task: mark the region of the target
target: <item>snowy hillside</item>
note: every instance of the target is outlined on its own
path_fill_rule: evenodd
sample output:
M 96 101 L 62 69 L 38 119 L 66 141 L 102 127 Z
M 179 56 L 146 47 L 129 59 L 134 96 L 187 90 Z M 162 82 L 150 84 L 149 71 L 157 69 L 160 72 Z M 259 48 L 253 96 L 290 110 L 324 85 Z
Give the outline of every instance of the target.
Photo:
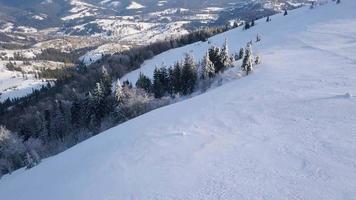
M 236 51 L 259 34 L 263 40 L 252 48 L 262 57 L 262 64 L 249 76 L 236 80 L 191 99 L 153 111 L 107 131 L 84 142 L 56 156 L 43 160 L 41 164 L 29 170 L 20 169 L 0 179 L 0 199 L 13 200 L 40 200 L 45 199 L 60 200 L 175 199 L 264 199 L 356 200 L 356 97 L 351 95 L 356 93 L 356 2 L 352 0 L 342 0 L 341 4 L 330 1 L 328 5 L 319 6 L 314 9 L 304 8 L 292 11 L 286 16 L 279 15 L 271 17 L 272 21 L 267 24 L 264 19 L 256 22 L 256 26 L 244 32 L 239 28 L 210 39 L 211 44 L 205 43 L 198 43 L 164 53 L 145 63 L 140 70 L 150 76 L 155 65 L 161 66 L 161 63 L 171 64 L 182 58 L 184 53 L 190 52 L 197 58 L 201 57 L 212 44 L 221 45 L 227 37 L 231 51 Z M 125 77 L 134 81 L 139 71 L 136 71 Z

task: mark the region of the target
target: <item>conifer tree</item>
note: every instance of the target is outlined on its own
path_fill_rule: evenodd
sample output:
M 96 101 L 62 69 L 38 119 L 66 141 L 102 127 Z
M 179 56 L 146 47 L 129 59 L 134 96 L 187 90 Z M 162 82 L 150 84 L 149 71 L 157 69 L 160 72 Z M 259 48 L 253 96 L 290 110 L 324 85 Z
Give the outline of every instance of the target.
M 182 91 L 183 95 L 187 95 L 193 93 L 196 84 L 197 78 L 197 74 L 196 65 L 192 56 L 188 54 L 186 54 L 182 71 Z
M 152 84 L 151 80 L 146 76 L 144 74 L 140 73 L 139 77 L 136 83 L 136 87 L 139 88 L 140 88 L 144 90 L 148 93 L 150 93 L 151 92 Z
M 212 78 L 215 76 L 215 67 L 213 63 L 211 61 L 209 57 L 209 53 L 208 51 L 203 59 L 202 66 L 201 78 L 203 79 Z
M 252 72 L 253 68 L 253 63 L 252 48 L 250 43 L 248 43 L 246 48 L 245 51 L 245 56 L 243 60 L 242 66 L 241 67 L 243 71 L 246 71 L 247 76 L 251 70 Z
M 71 119 L 72 127 L 73 125 L 76 129 L 80 125 L 80 121 L 81 117 L 83 114 L 82 112 L 81 114 L 81 106 L 82 108 L 81 101 L 79 99 L 75 99 L 72 104 L 71 111 Z
M 109 96 L 110 94 L 111 96 L 112 90 L 112 80 L 105 66 L 103 66 L 102 69 L 102 77 L 100 83 L 105 97 Z
M 23 154 L 25 151 L 25 147 L 17 134 L 11 132 L 3 126 L 0 126 L 0 155 L 4 160 L 3 166 L 0 165 L 0 175 L 3 170 L 9 173 L 11 173 L 16 165 L 22 165 L 23 163 Z
M 35 166 L 35 164 L 36 166 L 35 161 L 29 153 L 27 151 L 26 156 L 26 169 L 29 169 Z
M 285 8 L 284 15 L 284 16 L 288 15 L 288 12 Z
M 153 91 L 155 98 L 160 98 L 164 96 L 165 90 L 165 86 L 163 82 L 162 81 L 162 71 L 160 69 L 156 68 L 155 68 L 153 76 Z
M 257 65 L 261 63 L 261 59 L 259 55 L 257 55 L 255 59 L 255 65 Z
M 168 72 L 167 67 L 163 66 L 160 69 L 160 77 L 159 77 L 163 87 L 163 94 L 165 94 L 167 92 L 168 88 L 169 80 L 169 76 Z
M 102 119 L 105 115 L 106 108 L 105 99 L 105 95 L 103 87 L 100 82 L 95 84 L 97 85 L 93 91 L 91 102 L 92 114 L 92 115 L 90 119 L 90 123 L 92 128 L 92 130 L 96 130 L 100 127 Z
M 172 97 L 174 93 L 174 84 L 173 86 L 174 78 L 174 71 L 173 67 L 169 67 L 168 70 L 168 80 L 167 91 Z
M 221 69 L 219 69 L 219 71 L 223 71 L 232 66 L 231 57 L 230 59 L 229 53 L 227 41 L 227 40 L 226 38 L 223 46 L 223 47 L 219 56 L 219 58 L 221 65 Z
M 260 34 L 259 36 L 257 33 L 256 38 L 256 42 L 260 42 L 261 40 Z
M 123 89 L 121 83 L 122 82 L 118 79 L 116 83 L 115 90 L 115 98 L 117 103 L 120 104 L 123 102 L 123 96 L 124 98 Z
M 220 54 L 221 56 L 221 49 L 217 47 L 211 47 L 209 50 L 209 57 L 210 59 L 213 63 L 215 67 L 215 73 L 221 72 L 220 71 L 224 66 L 221 61 L 222 61 Z
M 244 29 L 245 30 L 249 29 L 251 26 L 249 22 L 245 22 Z
M 242 59 L 244 55 L 244 48 L 241 48 L 239 52 L 239 59 Z
M 51 122 L 50 133 L 52 138 L 62 141 L 64 137 L 66 131 L 66 127 L 65 120 L 62 109 L 61 108 L 61 101 L 57 101 L 57 99 L 54 103 L 54 110 L 51 117 Z
M 173 74 L 172 81 L 174 93 L 176 94 L 181 92 L 182 83 L 181 79 L 182 75 L 181 70 L 182 72 L 182 69 L 181 65 L 178 61 L 174 66 L 173 70 Z

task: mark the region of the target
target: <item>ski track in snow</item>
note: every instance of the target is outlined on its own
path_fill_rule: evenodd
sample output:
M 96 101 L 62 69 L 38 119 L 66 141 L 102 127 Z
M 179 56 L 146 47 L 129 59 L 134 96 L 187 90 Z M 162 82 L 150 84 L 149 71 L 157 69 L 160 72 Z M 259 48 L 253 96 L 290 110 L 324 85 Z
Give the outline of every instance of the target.
M 254 46 L 254 52 L 262 56 L 262 63 L 252 75 L 230 82 L 199 96 L 148 113 L 109 130 L 82 143 L 56 156 L 46 159 L 38 166 L 29 170 L 20 169 L 12 174 L 4 176 L 0 181 L 0 198 L 8 200 L 30 199 L 73 200 L 162 199 L 259 199 L 356 200 L 356 97 L 347 98 L 345 92 L 356 93 L 356 55 L 349 52 L 356 52 L 356 43 L 351 41 L 355 37 L 356 1 L 345 0 L 339 5 L 331 3 L 312 10 L 304 8 L 289 12 L 288 16 L 272 16 L 272 22 L 258 21 L 256 26 L 246 31 L 236 29 L 209 39 L 211 43 L 221 45 L 227 36 L 232 52 L 237 51 L 258 34 L 262 35 L 262 41 Z M 210 45 L 206 43 L 198 43 L 166 52 L 144 63 L 141 69 L 129 74 L 124 78 L 134 80 L 140 71 L 151 76 L 155 65 L 160 66 L 163 61 L 167 64 L 172 64 L 186 52 L 192 52 L 196 58 L 201 58 Z

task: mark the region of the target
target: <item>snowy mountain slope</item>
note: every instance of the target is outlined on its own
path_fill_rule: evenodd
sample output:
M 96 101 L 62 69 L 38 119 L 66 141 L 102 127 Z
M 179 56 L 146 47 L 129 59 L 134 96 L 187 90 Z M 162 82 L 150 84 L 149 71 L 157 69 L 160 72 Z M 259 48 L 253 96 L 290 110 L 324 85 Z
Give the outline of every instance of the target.
M 262 42 L 254 46 L 254 51 L 262 56 L 262 63 L 252 75 L 232 82 L 188 100 L 156 110 L 107 131 L 80 144 L 58 155 L 45 160 L 38 166 L 29 170 L 22 169 L 0 179 L 0 197 L 7 200 L 28 199 L 76 200 L 119 199 L 309 199 L 356 199 L 356 123 L 356 98 L 344 94 L 349 91 L 356 93 L 356 55 L 349 52 L 356 52 L 355 1 L 345 0 L 339 5 L 331 4 L 312 10 L 305 8 L 290 12 L 288 16 L 273 16 L 271 22 L 258 21 L 256 27 L 246 31 L 236 29 L 211 39 L 213 44 L 222 44 L 224 37 L 228 38 L 231 49 L 237 50 L 257 34 L 262 35 Z M 166 52 L 145 63 L 144 72 L 149 73 L 150 66 L 163 60 L 168 64 L 182 57 L 182 53 L 191 50 L 199 57 L 209 45 L 201 43 Z

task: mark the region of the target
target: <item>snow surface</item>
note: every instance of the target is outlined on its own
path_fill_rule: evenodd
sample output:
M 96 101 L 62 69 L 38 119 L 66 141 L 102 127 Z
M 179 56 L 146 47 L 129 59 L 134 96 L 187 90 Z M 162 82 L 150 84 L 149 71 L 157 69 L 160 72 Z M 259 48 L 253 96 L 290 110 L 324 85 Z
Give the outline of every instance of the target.
M 129 10 L 140 9 L 144 8 L 146 7 L 134 1 L 132 1 L 129 6 L 128 6 L 125 8 Z
M 0 198 L 8 200 L 36 200 L 41 199 L 64 200 L 181 199 L 266 199 L 356 200 L 356 98 L 345 97 L 345 93 L 352 94 L 356 92 L 356 55 L 351 52 L 356 52 L 356 2 L 352 0 L 343 0 L 339 6 L 332 3 L 312 10 L 304 8 L 289 12 L 288 16 L 272 16 L 272 22 L 257 21 L 257 26 L 245 31 L 237 29 L 210 39 L 213 44 L 222 44 L 226 36 L 231 49 L 236 50 L 243 46 L 257 34 L 261 35 L 262 41 L 254 46 L 254 52 L 262 56 L 262 63 L 252 75 L 231 82 L 197 97 L 153 111 L 107 131 L 88 140 L 56 156 L 46 159 L 38 166 L 29 170 L 19 169 L 11 175 L 4 176 L 0 181 Z M 185 52 L 192 52 L 197 58 L 202 56 L 210 45 L 206 43 L 198 43 L 164 53 L 145 63 L 141 71 L 150 74 L 154 66 L 163 62 L 170 64 L 181 58 Z M 136 72 L 127 77 L 134 77 Z
M 27 79 L 23 78 L 20 72 L 14 72 L 6 70 L 4 66 L 0 63 L 0 94 L 1 92 L 0 98 L 0 102 L 2 102 L 8 99 L 8 98 L 12 99 L 13 98 L 22 97 L 32 93 L 34 89 L 39 89 L 44 85 L 47 83 L 40 80 L 34 79 L 36 78 L 31 75 L 26 75 Z

